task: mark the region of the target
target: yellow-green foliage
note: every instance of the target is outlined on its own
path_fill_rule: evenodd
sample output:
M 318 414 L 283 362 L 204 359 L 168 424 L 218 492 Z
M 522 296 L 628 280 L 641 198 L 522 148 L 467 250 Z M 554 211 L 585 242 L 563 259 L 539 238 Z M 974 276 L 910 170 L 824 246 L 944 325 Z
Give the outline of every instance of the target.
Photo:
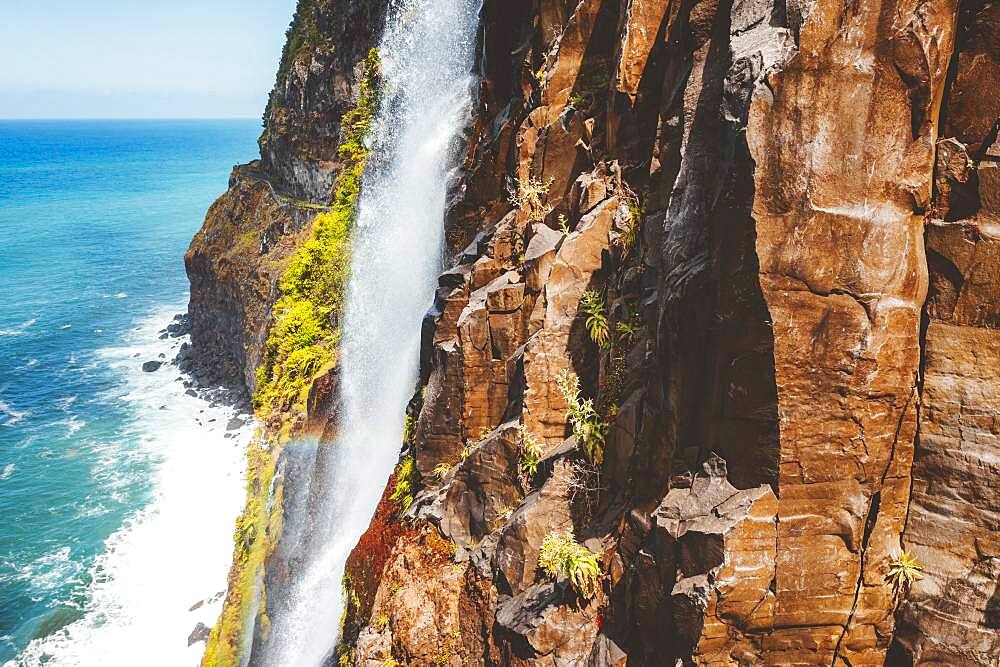
M 906 590 L 917 580 L 921 579 L 923 568 L 918 562 L 915 557 L 907 552 L 902 552 L 897 560 L 894 561 L 891 565 L 887 580 L 893 585 L 894 593 L 898 595 Z
M 591 338 L 600 348 L 606 348 L 610 346 L 609 322 L 605 312 L 605 304 L 603 299 L 597 291 L 589 290 L 584 292 L 581 302 L 581 308 L 587 316 L 586 327 Z
M 420 486 L 421 476 L 419 471 L 416 466 L 414 456 L 408 456 L 401 461 L 396 470 L 396 487 L 391 497 L 392 500 L 399 502 L 403 511 L 407 510 L 413 502 L 414 497 Z
M 409 414 L 407 414 L 404 421 L 403 439 L 404 443 L 413 445 L 416 432 L 416 420 Z
M 572 533 L 550 533 L 544 538 L 539 555 L 539 567 L 552 577 L 562 576 L 567 578 L 579 594 L 586 598 L 593 598 L 599 589 L 602 577 L 601 569 L 595 554 L 585 547 L 577 543 Z
M 370 53 L 357 108 L 344 116 L 340 153 L 345 165 L 337 180 L 333 204 L 328 211 L 314 217 L 310 238 L 294 252 L 278 285 L 282 294 L 275 307 L 262 365 L 257 370 L 257 391 L 254 398 L 256 416 L 268 427 L 268 437 L 257 437 L 248 449 L 247 502 L 236 526 L 234 559 L 229 578 L 229 588 L 223 612 L 209 639 L 203 664 L 210 667 L 240 665 L 241 642 L 256 607 L 262 610 L 265 591 L 259 590 L 265 561 L 281 531 L 283 488 L 279 483 L 270 495 L 280 451 L 290 438 L 297 415 L 287 413 L 291 407 L 301 408 L 314 378 L 328 364 L 332 363 L 339 336 L 337 321 L 342 308 L 350 258 L 349 239 L 367 153 L 363 145 L 378 103 L 379 62 L 376 50 Z M 269 621 L 261 612 L 257 625 L 265 632 Z
M 257 371 L 257 390 L 254 397 L 255 408 L 262 418 L 303 406 L 313 379 L 320 370 L 335 359 L 335 349 L 339 342 L 339 319 L 343 308 L 350 263 L 350 239 L 367 152 L 364 141 L 373 120 L 378 101 L 379 62 L 377 52 L 373 49 L 368 58 L 366 74 L 362 82 L 357 106 L 342 118 L 342 141 L 338 151 L 345 164 L 338 178 L 331 210 L 317 215 L 313 222 L 311 237 L 295 251 L 279 283 L 281 295 L 273 310 L 273 322 L 266 345 L 264 361 Z
M 276 444 L 266 442 L 259 433 L 248 447 L 247 501 L 243 512 L 237 520 L 234 536 L 235 546 L 233 567 L 230 574 L 229 589 L 221 617 L 213 629 L 207 644 L 203 665 L 207 667 L 226 667 L 237 664 L 245 622 L 253 612 L 264 562 L 272 547 L 271 537 L 280 534 L 281 526 L 281 488 L 279 484 L 274 502 L 268 503 L 268 497 L 275 471 L 276 459 L 273 450 Z
M 520 467 L 523 473 L 531 477 L 536 475 L 542 455 L 542 444 L 522 425 L 522 441 L 520 449 Z
M 593 398 L 582 399 L 578 376 L 570 371 L 563 371 L 556 378 L 558 387 L 569 408 L 567 416 L 572 426 L 577 445 L 583 448 L 584 452 L 591 463 L 599 465 L 603 459 L 603 452 L 607 433 L 609 429 L 609 424 L 601 419 L 594 406 Z

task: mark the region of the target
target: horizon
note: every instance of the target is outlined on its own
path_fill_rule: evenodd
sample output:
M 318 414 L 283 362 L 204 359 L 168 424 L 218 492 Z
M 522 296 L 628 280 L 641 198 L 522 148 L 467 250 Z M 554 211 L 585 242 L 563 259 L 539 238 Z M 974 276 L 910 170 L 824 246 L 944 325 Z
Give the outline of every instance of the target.
M 123 0 L 110 0 L 84 5 L 66 0 L 54 0 L 43 5 L 4 6 L 0 26 L 0 56 L 6 64 L 0 74 L 0 120 L 102 120 L 247 119 L 261 116 L 272 87 L 287 27 L 294 11 L 295 0 L 274 0 L 246 5 L 229 0 L 201 3 L 194 0 L 178 0 L 170 5 L 133 5 Z

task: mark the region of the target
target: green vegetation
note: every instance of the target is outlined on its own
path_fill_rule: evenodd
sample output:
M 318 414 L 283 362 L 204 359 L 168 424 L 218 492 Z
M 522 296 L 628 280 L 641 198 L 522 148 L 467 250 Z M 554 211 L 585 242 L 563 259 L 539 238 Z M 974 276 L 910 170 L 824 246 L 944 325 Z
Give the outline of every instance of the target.
M 300 52 L 307 48 L 314 48 L 318 45 L 322 38 L 314 20 L 315 0 L 298 0 L 293 17 L 285 33 L 286 39 L 281 55 L 274 88 L 280 88 L 284 83 L 291 67 Z M 265 126 L 274 105 L 274 89 L 269 96 L 263 116 Z
M 530 221 L 537 222 L 542 221 L 552 211 L 552 207 L 547 204 L 548 194 L 552 181 L 545 183 L 534 177 L 518 179 L 516 188 L 512 188 L 508 194 L 508 200 L 515 208 L 526 211 Z
M 403 438 L 404 443 L 413 445 L 416 432 L 416 421 L 411 414 L 407 414 L 404 421 Z
M 202 664 L 208 667 L 238 665 L 239 645 L 246 622 L 257 605 L 262 611 L 264 604 L 255 605 L 265 560 L 272 548 L 272 536 L 280 535 L 282 519 L 280 510 L 284 488 L 276 486 L 273 504 L 267 501 L 274 476 L 277 459 L 272 450 L 274 446 L 258 434 L 248 447 L 247 502 L 243 512 L 237 520 L 234 536 L 235 546 L 233 569 L 230 574 L 228 592 L 222 614 L 211 633 Z M 261 616 L 261 626 L 267 626 L 267 618 Z
M 542 446 L 540 442 L 522 426 L 522 441 L 520 449 L 520 467 L 523 473 L 529 477 L 534 477 L 537 473 L 538 468 L 542 455 Z
M 421 483 L 421 475 L 415 464 L 415 458 L 412 456 L 408 456 L 401 461 L 396 470 L 396 486 L 394 492 L 390 496 L 392 500 L 400 503 L 401 508 L 404 512 L 410 507 L 419 488 Z
M 254 397 L 254 406 L 259 416 L 266 421 L 271 415 L 303 409 L 312 381 L 318 373 L 335 361 L 335 350 L 340 338 L 339 319 L 344 304 L 350 259 L 350 235 L 356 214 L 356 205 L 367 154 L 364 141 L 375 114 L 379 92 L 379 62 L 377 52 L 373 50 L 368 57 L 357 106 L 343 117 L 343 140 L 338 150 L 346 165 L 338 177 L 331 210 L 314 217 L 311 237 L 295 251 L 279 284 L 282 296 L 275 305 L 263 362 L 257 370 L 257 390 Z
M 564 236 L 568 236 L 571 232 L 568 222 L 567 217 L 563 214 L 559 214 L 557 220 L 561 231 Z
M 600 348 L 608 348 L 610 344 L 609 322 L 605 312 L 605 304 L 603 299 L 597 291 L 589 290 L 584 292 L 581 302 L 581 308 L 587 316 L 586 327 L 591 338 Z
M 603 459 L 603 452 L 607 433 L 609 429 L 609 424 L 603 421 L 595 409 L 593 399 L 582 399 L 578 375 L 567 370 L 560 373 L 556 378 L 558 387 L 569 408 L 568 417 L 578 444 L 583 450 L 588 459 L 592 464 L 599 465 Z
M 628 211 L 628 218 L 624 224 L 624 228 L 618 241 L 619 244 L 626 255 L 634 248 L 637 241 L 641 222 L 643 217 L 642 205 L 638 196 L 623 183 L 618 194 Z
M 572 533 L 550 533 L 544 538 L 539 555 L 539 567 L 549 575 L 555 577 L 561 576 L 567 578 L 579 594 L 588 599 L 595 596 L 601 585 L 602 572 L 595 553 L 577 543 Z
M 294 252 L 279 283 L 281 297 L 275 305 L 263 362 L 257 370 L 257 390 L 254 396 L 255 415 L 265 424 L 267 435 L 259 435 L 248 449 L 247 502 L 234 530 L 235 552 L 229 579 L 229 589 L 223 612 L 208 641 L 203 665 L 210 667 L 240 664 L 241 641 L 255 609 L 259 615 L 257 626 L 265 636 L 270 622 L 264 614 L 266 591 L 262 589 L 264 564 L 282 530 L 283 485 L 273 484 L 278 457 L 291 437 L 313 380 L 334 362 L 334 351 L 339 338 L 338 318 L 341 310 L 350 256 L 349 240 L 366 155 L 363 142 L 379 100 L 379 64 L 375 50 L 369 56 L 357 108 L 344 116 L 344 133 L 340 153 L 346 164 L 338 178 L 333 205 L 313 219 L 310 238 Z M 293 27 L 299 26 L 308 0 L 301 1 Z
M 616 324 L 616 329 L 619 334 L 619 340 L 628 345 L 632 344 L 641 329 L 641 323 L 634 321 L 623 321 Z
M 437 464 L 433 470 L 432 474 L 440 480 L 444 480 L 444 479 L 449 473 L 453 467 L 452 465 L 444 462 Z
M 897 560 L 892 563 L 888 574 L 886 578 L 893 586 L 894 594 L 898 595 L 907 590 L 917 580 L 921 579 L 923 568 L 918 562 L 915 557 L 907 552 L 902 552 Z

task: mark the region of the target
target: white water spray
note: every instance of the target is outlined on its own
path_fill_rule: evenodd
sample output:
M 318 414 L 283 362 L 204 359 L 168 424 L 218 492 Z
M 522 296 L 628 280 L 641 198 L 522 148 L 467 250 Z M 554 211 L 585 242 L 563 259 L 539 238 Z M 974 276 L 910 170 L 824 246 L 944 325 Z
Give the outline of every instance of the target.
M 333 648 L 343 608 L 341 585 L 346 558 L 366 529 L 396 460 L 402 437 L 404 413 L 417 376 L 421 319 L 431 304 L 443 246 L 443 219 L 455 141 L 468 119 L 475 40 L 481 0 L 395 0 L 390 3 L 386 29 L 379 47 L 385 92 L 371 133 L 372 148 L 359 202 L 340 358 L 342 362 L 340 431 L 332 446 L 332 462 L 314 483 L 324 486 L 322 506 L 310 508 L 313 526 L 305 565 L 289 593 L 288 605 L 272 621 L 269 641 L 251 660 L 257 664 L 312 667 L 322 664 Z

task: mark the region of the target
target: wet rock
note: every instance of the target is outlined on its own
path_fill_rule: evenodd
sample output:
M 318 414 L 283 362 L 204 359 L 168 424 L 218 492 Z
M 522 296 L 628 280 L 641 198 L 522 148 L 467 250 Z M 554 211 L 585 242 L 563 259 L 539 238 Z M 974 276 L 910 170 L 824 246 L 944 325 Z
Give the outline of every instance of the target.
M 204 624 L 199 622 L 190 634 L 188 638 L 188 647 L 198 642 L 207 642 L 207 641 L 212 630 Z
M 151 360 L 143 363 L 142 366 L 142 371 L 148 373 L 154 372 L 158 370 L 163 365 L 162 361 Z

